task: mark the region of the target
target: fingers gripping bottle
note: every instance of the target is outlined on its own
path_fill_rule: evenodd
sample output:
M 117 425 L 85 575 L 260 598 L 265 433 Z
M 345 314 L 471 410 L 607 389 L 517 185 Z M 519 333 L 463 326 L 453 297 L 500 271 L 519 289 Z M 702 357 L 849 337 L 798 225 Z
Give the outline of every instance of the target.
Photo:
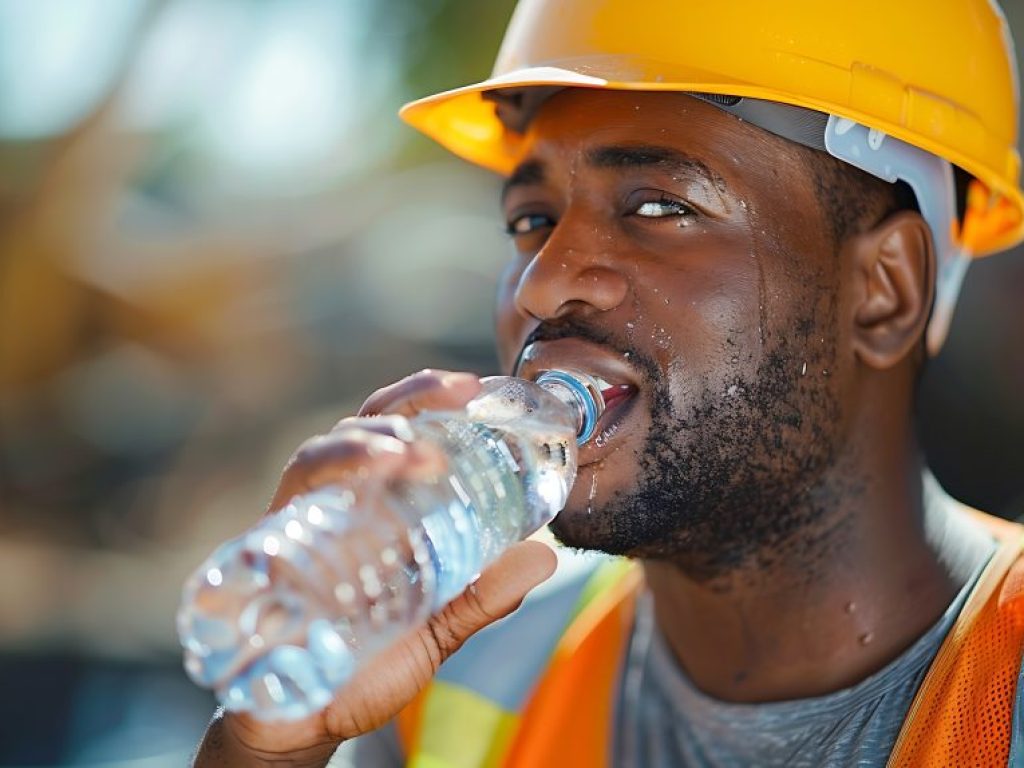
M 577 446 L 590 438 L 604 405 L 597 380 L 574 372 L 546 371 L 534 382 L 502 376 L 483 380 L 483 391 L 461 412 L 425 413 L 410 421 L 412 436 L 441 446 L 448 462 L 445 472 L 430 482 L 393 484 L 373 499 L 353 490 L 332 486 L 299 496 L 241 536 L 225 543 L 187 579 L 177 620 L 187 673 L 197 684 L 213 689 L 224 707 L 266 719 L 298 719 L 322 709 L 362 663 L 458 595 L 503 550 L 548 523 L 563 508 L 575 477 Z

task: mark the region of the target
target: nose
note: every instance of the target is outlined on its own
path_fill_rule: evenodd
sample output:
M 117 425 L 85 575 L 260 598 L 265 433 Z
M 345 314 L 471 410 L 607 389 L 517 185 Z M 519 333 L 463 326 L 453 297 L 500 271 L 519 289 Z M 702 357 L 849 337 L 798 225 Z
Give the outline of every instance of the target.
M 544 245 L 533 257 L 520 275 L 514 293 L 514 302 L 518 313 L 541 321 L 555 319 L 571 313 L 589 314 L 610 311 L 621 305 L 629 293 L 629 280 L 621 270 L 622 258 L 614 252 L 615 238 L 600 227 L 595 227 L 592 219 L 584 223 L 584 217 L 567 212 L 554 228 Z

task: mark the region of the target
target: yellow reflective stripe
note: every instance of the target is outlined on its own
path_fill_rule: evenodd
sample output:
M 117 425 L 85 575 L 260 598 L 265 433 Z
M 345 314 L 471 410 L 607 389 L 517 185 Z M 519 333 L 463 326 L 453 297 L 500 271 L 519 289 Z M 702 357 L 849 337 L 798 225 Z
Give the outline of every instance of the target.
M 436 678 L 419 697 L 413 711 L 404 713 L 408 721 L 400 731 L 410 768 L 501 768 L 514 739 L 521 720 L 521 714 L 505 709 L 495 701 L 456 681 Z M 625 558 L 603 559 L 589 574 L 572 603 L 571 611 L 562 614 L 564 623 L 561 634 L 574 625 L 582 612 L 590 605 L 611 598 L 614 602 L 621 598 L 621 583 L 632 575 L 638 576 L 639 567 Z M 570 605 L 571 598 L 564 603 L 566 608 Z M 509 649 L 513 653 L 525 649 Z
M 407 764 L 407 768 L 450 768 L 450 764 L 444 761 L 422 753 L 414 755 Z
M 465 688 L 436 680 L 431 686 L 423 708 L 419 742 L 408 765 L 412 768 L 498 768 L 518 725 L 520 715 L 503 710 L 488 699 Z
M 613 558 L 602 563 L 587 580 L 579 596 L 566 625 L 568 627 L 572 622 L 591 601 L 608 591 L 625 576 L 628 571 L 637 566 L 630 560 L 623 558 Z

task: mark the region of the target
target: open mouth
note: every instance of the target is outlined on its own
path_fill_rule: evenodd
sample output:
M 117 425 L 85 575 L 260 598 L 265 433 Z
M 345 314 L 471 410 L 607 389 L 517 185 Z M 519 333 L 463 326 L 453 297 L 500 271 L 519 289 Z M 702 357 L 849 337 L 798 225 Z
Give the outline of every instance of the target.
M 619 384 L 615 385 L 610 385 L 600 391 L 606 409 L 610 409 L 616 403 L 635 394 L 635 388 L 630 384 Z
M 580 464 L 584 465 L 600 457 L 591 455 L 595 453 L 594 449 L 602 449 L 613 441 L 623 426 L 631 406 L 637 393 L 637 388 L 631 384 L 616 384 L 600 390 L 605 405 L 605 409 L 598 421 L 595 430 L 594 436 L 580 448 Z
M 636 373 L 621 355 L 603 346 L 572 337 L 548 341 L 539 341 L 526 346 L 520 358 L 516 373 L 524 378 L 535 379 L 543 370 L 558 369 L 583 373 L 594 379 L 604 403 L 604 410 L 597 422 L 593 436 L 579 449 L 579 465 L 584 466 L 603 457 L 609 445 L 618 441 L 629 428 L 628 417 L 639 390 Z

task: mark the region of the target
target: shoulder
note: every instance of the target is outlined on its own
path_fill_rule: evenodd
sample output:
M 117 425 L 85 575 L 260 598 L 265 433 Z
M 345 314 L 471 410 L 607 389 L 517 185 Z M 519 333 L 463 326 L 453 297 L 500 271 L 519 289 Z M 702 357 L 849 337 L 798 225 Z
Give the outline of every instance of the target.
M 930 514 L 929 538 L 952 574 L 973 570 L 966 597 L 914 700 L 898 744 L 902 745 L 896 765 L 920 765 L 929 754 L 948 760 L 947 745 L 956 744 L 957 764 L 1007 764 L 1024 767 L 1022 657 L 1024 640 L 1024 526 L 974 510 L 934 491 L 925 511 Z

